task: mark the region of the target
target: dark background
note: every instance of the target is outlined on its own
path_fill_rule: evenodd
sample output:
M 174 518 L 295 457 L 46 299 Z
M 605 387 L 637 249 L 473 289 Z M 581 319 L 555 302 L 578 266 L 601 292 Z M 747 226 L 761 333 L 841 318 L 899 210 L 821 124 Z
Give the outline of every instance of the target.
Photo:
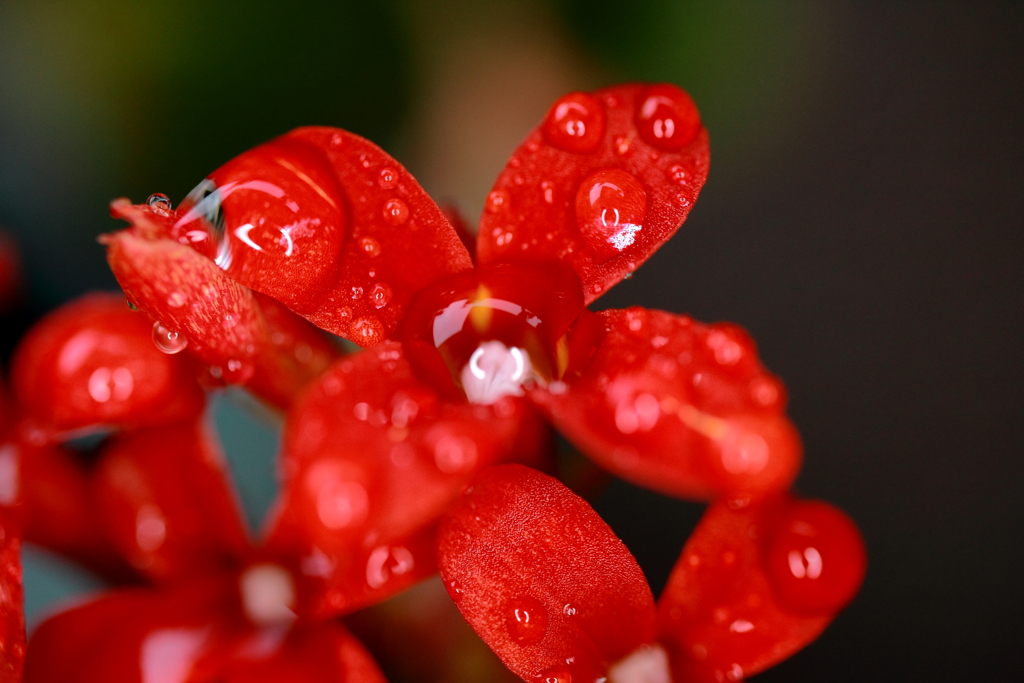
M 561 92 L 629 80 L 669 80 L 690 89 L 712 134 L 713 160 L 709 181 L 686 227 L 647 264 L 598 303 L 598 307 L 641 305 L 742 323 L 757 338 L 765 364 L 785 379 L 807 450 L 799 491 L 838 503 L 860 524 L 868 544 L 871 566 L 862 593 L 817 643 L 756 680 L 1024 680 L 1022 442 L 1024 369 L 1021 304 L 1024 245 L 1024 5 L 1017 3 L 771 3 L 578 0 L 508 3 L 450 0 L 431 3 L 60 1 L 0 4 L 0 223 L 22 243 L 31 304 L 2 333 L 6 353 L 21 323 L 90 287 L 114 288 L 94 235 L 116 227 L 104 210 L 110 197 L 164 191 L 176 202 L 205 174 L 240 151 L 294 126 L 315 123 L 343 126 L 377 141 L 412 169 L 438 198 L 454 197 L 474 217 L 506 154 Z M 636 554 L 657 591 L 702 508 L 615 484 L 596 506 Z M 29 602 L 45 603 L 43 575 L 55 571 L 37 558 L 27 563 Z

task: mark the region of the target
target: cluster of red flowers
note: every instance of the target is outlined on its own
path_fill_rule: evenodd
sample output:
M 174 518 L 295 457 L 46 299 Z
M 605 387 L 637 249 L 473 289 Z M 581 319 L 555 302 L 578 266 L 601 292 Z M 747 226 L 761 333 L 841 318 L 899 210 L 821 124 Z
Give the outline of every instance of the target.
M 836 508 L 789 494 L 801 460 L 800 438 L 784 414 L 785 388 L 761 366 L 750 338 L 734 324 L 700 324 L 686 316 L 637 308 L 591 312 L 586 306 L 641 265 L 684 221 L 707 177 L 708 137 L 689 95 L 672 85 L 627 85 L 561 97 L 513 155 L 489 195 L 476 237 L 432 201 L 404 168 L 375 145 L 341 129 L 301 128 L 243 154 L 216 171 L 176 208 L 161 194 L 140 205 L 115 201 L 111 211 L 132 227 L 103 237 L 111 267 L 128 298 L 94 293 L 62 307 L 29 331 L 11 361 L 12 406 L 5 407 L 0 465 L 1 664 L 12 681 L 24 661 L 24 681 L 180 683 L 383 680 L 376 663 L 339 617 L 382 601 L 438 571 L 463 617 L 514 674 L 541 683 L 655 683 L 739 680 L 775 664 L 813 640 L 858 590 L 866 564 L 857 528 Z M 633 556 L 589 505 L 556 478 L 550 424 L 604 470 L 665 494 L 711 502 L 657 602 Z M 280 496 L 258 541 L 247 538 L 214 434 L 203 416 L 207 391 L 239 385 L 284 416 Z M 124 587 L 49 618 L 23 646 L 17 556 L 20 531 L 26 539 L 69 555 Z M 66 447 L 70 438 L 100 429 L 108 434 L 89 461 Z M 345 355 L 321 330 L 352 340 L 365 350 Z

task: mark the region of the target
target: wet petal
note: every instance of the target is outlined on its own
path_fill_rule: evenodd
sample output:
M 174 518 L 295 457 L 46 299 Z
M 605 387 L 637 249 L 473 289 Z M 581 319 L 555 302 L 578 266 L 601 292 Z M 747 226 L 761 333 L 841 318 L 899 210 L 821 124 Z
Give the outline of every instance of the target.
M 729 324 L 702 325 L 685 316 L 637 308 L 600 312 L 606 326 L 603 338 L 586 327 L 586 317 L 573 333 L 586 338 L 593 361 L 575 377 L 567 375 L 564 383 L 535 390 L 531 395 L 561 432 L 586 454 L 619 476 L 670 495 L 692 498 L 708 498 L 725 493 L 778 491 L 787 487 L 796 476 L 802 455 L 799 437 L 784 413 L 785 393 L 781 383 L 761 367 L 752 341 L 740 328 Z M 587 356 L 588 350 L 578 341 L 572 345 L 579 356 Z
M 489 194 L 478 232 L 478 263 L 508 260 L 561 260 L 571 265 L 580 277 L 588 304 L 645 262 L 676 230 L 687 217 L 706 178 L 709 158 L 708 136 L 688 95 L 672 85 L 648 86 L 638 84 L 617 86 L 590 93 L 571 93 L 555 101 L 544 120 L 516 150 Z
M 21 523 L 18 512 L 14 507 L 17 497 L 18 466 L 16 456 L 9 452 L 0 451 L 0 680 L 20 681 L 25 654 L 25 630 L 23 606 L 24 602 L 20 556 L 21 544 Z
M 185 576 L 202 574 L 229 567 L 247 552 L 248 547 L 235 498 L 229 482 L 226 464 L 213 438 L 201 423 L 141 430 L 117 436 L 104 447 L 94 475 L 93 491 L 108 535 L 133 567 L 156 581 L 179 580 Z
M 784 660 L 814 640 L 858 589 L 866 567 L 863 542 L 853 523 L 834 507 L 821 502 L 797 501 L 786 495 L 763 500 L 733 499 L 713 503 L 687 543 L 659 601 L 659 636 L 669 651 L 676 680 L 701 681 L 740 680 Z M 789 576 L 775 572 L 776 567 Z
M 400 344 L 389 342 L 338 362 L 310 390 L 288 416 L 284 432 L 285 508 L 293 517 L 295 528 L 330 562 L 331 574 L 359 579 L 354 594 L 361 594 L 367 582 L 375 590 L 391 579 L 408 571 L 406 558 L 416 557 L 406 544 L 430 546 L 421 536 L 485 465 L 512 458 L 537 462 L 547 445 L 546 435 L 533 408 L 527 402 L 509 397 L 489 406 L 442 402 L 436 391 L 413 375 Z
M 153 343 L 152 320 L 128 309 L 122 296 L 96 293 L 86 295 L 52 312 L 33 327 L 20 343 L 12 361 L 12 384 L 19 407 L 48 435 L 100 427 L 127 427 L 167 423 L 196 417 L 201 411 L 206 400 L 195 378 L 196 367 L 186 358 L 162 353 Z
M 377 344 L 393 332 L 411 295 L 441 277 L 472 267 L 470 257 L 451 224 L 410 174 L 379 147 L 360 137 L 335 128 L 300 128 L 235 158 L 210 175 L 210 201 L 216 198 L 217 218 L 223 231 L 215 258 L 226 273 L 240 283 L 278 299 L 319 326 L 364 346 Z M 209 209 L 199 210 L 204 199 L 179 211 L 179 229 L 208 224 Z
M 484 470 L 455 508 L 446 515 L 439 530 L 438 561 L 446 587 L 465 618 L 510 669 L 526 681 L 549 678 L 591 681 L 605 675 L 607 665 L 654 641 L 655 616 L 651 591 L 636 561 L 615 534 L 586 503 L 553 478 L 519 465 L 501 465 Z

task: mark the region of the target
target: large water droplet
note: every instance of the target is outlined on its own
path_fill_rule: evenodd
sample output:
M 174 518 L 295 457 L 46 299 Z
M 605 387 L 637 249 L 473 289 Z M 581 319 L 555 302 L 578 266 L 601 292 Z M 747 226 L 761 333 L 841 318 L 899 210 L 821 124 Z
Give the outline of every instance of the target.
M 644 100 L 637 111 L 635 123 L 641 138 L 650 145 L 668 151 L 677 151 L 692 141 L 700 130 L 701 122 L 697 109 L 689 95 L 675 85 L 663 84 L 651 87 L 647 92 Z
M 164 216 L 170 215 L 172 208 L 172 203 L 167 195 L 160 193 L 156 193 L 149 196 L 147 200 L 147 204 L 154 212 Z
M 619 169 L 603 169 L 590 174 L 580 186 L 576 195 L 576 213 L 577 223 L 584 239 L 601 261 L 606 261 L 617 255 L 635 242 L 637 232 L 642 229 L 647 207 L 647 195 L 642 185 L 632 174 Z
M 359 239 L 359 246 L 370 258 L 379 256 L 381 251 L 381 247 L 378 241 L 372 237 L 366 236 Z
M 591 95 L 581 92 L 576 92 L 565 95 L 554 103 L 548 112 L 542 127 L 542 132 L 548 143 L 560 149 L 576 153 L 586 153 L 596 149 L 603 137 L 605 126 L 605 114 L 601 103 Z
M 392 291 L 390 286 L 384 283 L 378 283 L 371 290 L 369 298 L 370 302 L 378 309 L 385 307 L 391 301 L 392 295 Z
M 164 326 L 159 321 L 154 323 L 152 330 L 152 336 L 154 343 L 159 350 L 167 354 L 176 354 L 183 350 L 187 347 L 187 341 L 184 336 L 179 333 Z
M 383 215 L 384 219 L 389 225 L 396 226 L 402 225 L 408 220 L 409 214 L 409 209 L 406 203 L 402 200 L 398 198 L 390 198 L 385 204 L 383 210 Z
M 536 644 L 542 640 L 547 631 L 548 616 L 542 604 L 535 598 L 528 596 L 519 596 L 508 601 L 504 607 L 506 629 L 512 640 L 518 644 L 523 646 Z
M 399 176 L 396 170 L 392 168 L 386 167 L 379 172 L 377 183 L 383 189 L 388 190 L 392 189 L 397 185 Z
M 501 212 L 507 210 L 510 205 L 510 197 L 508 192 L 503 189 L 496 189 L 488 194 L 485 204 L 485 211 L 492 214 Z

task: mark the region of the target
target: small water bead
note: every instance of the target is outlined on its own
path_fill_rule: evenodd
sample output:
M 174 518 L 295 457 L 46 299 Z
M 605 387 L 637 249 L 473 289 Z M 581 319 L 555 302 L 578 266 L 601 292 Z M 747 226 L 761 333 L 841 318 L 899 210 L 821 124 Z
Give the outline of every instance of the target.
M 336 148 L 341 146 L 344 140 L 342 135 L 339 133 L 335 133 L 331 139 L 331 145 Z
M 575 616 L 578 612 L 577 607 L 570 603 L 566 603 L 563 608 L 563 613 L 567 616 Z
M 676 195 L 676 201 L 680 207 L 685 208 L 689 207 L 691 203 L 690 198 L 684 193 L 680 193 Z
M 232 312 L 228 312 L 224 314 L 223 319 L 224 327 L 228 329 L 234 328 L 238 324 L 240 317 L 238 313 Z
M 397 185 L 399 176 L 396 170 L 385 166 L 379 173 L 377 181 L 379 186 L 383 189 L 388 190 L 392 189 Z
M 161 215 L 168 216 L 172 210 L 172 203 L 167 195 L 160 193 L 156 193 L 149 196 L 147 200 L 147 205 L 155 212 Z
M 359 246 L 370 258 L 379 256 L 381 252 L 381 247 L 378 241 L 372 237 L 366 236 L 359 239 Z
M 452 579 L 448 581 L 446 586 L 449 594 L 454 600 L 458 601 L 463 596 L 464 590 L 461 585 L 457 580 Z
M 642 229 L 647 210 L 647 194 L 640 182 L 631 174 L 620 169 L 609 168 L 594 172 L 585 179 L 577 191 L 575 204 L 577 224 L 586 242 L 602 261 L 607 261 L 620 253 L 635 242 L 637 232 Z
M 519 596 L 508 601 L 504 608 L 506 629 L 511 639 L 521 646 L 533 645 L 541 641 L 547 632 L 548 617 L 543 605 L 536 599 L 530 596 Z
M 666 178 L 670 181 L 680 185 L 687 185 L 689 181 L 689 174 L 684 166 L 679 164 L 675 164 L 666 171 Z
M 568 666 L 560 666 L 562 665 L 549 668 L 535 675 L 534 680 L 535 683 L 572 683 L 572 676 L 571 671 Z
M 185 305 L 187 298 L 185 294 L 181 292 L 175 291 L 168 296 L 167 305 L 173 308 L 179 308 Z
M 358 286 L 353 286 L 350 291 L 350 295 L 353 300 L 358 300 L 363 296 L 364 292 L 363 288 Z
M 626 156 L 632 151 L 632 137 L 618 136 L 613 140 L 613 149 L 618 156 Z
M 549 144 L 565 151 L 581 154 L 590 152 L 597 148 L 604 136 L 605 124 L 605 114 L 601 103 L 592 95 L 582 92 L 573 92 L 562 97 L 554 103 L 548 112 L 541 129 L 544 137 Z
M 485 204 L 485 211 L 494 214 L 508 209 L 510 205 L 510 197 L 508 191 L 501 189 L 496 189 L 488 194 Z
M 392 291 L 391 287 L 384 283 L 378 283 L 371 289 L 369 300 L 371 301 L 375 308 L 379 309 L 388 305 L 392 297 Z
M 678 151 L 693 140 L 699 132 L 701 124 L 697 108 L 688 94 L 673 84 L 661 84 L 649 88 L 644 99 L 637 112 L 635 122 L 641 138 L 650 145 L 666 151 Z
M 409 219 L 409 209 L 407 204 L 402 200 L 398 198 L 390 198 L 385 204 L 383 210 L 383 215 L 384 219 L 389 225 L 396 226 L 404 224 Z
M 544 201 L 548 204 L 553 204 L 554 200 L 554 184 L 551 180 L 541 181 L 540 187 Z
M 352 341 L 364 347 L 373 345 L 379 342 L 383 332 L 383 327 L 381 322 L 376 317 L 370 316 L 366 316 L 355 320 L 351 327 L 352 331 Z
M 185 349 L 188 343 L 184 336 L 179 333 L 164 326 L 159 321 L 154 323 L 152 330 L 152 336 L 154 343 L 158 349 L 164 353 L 171 355 L 176 354 Z

